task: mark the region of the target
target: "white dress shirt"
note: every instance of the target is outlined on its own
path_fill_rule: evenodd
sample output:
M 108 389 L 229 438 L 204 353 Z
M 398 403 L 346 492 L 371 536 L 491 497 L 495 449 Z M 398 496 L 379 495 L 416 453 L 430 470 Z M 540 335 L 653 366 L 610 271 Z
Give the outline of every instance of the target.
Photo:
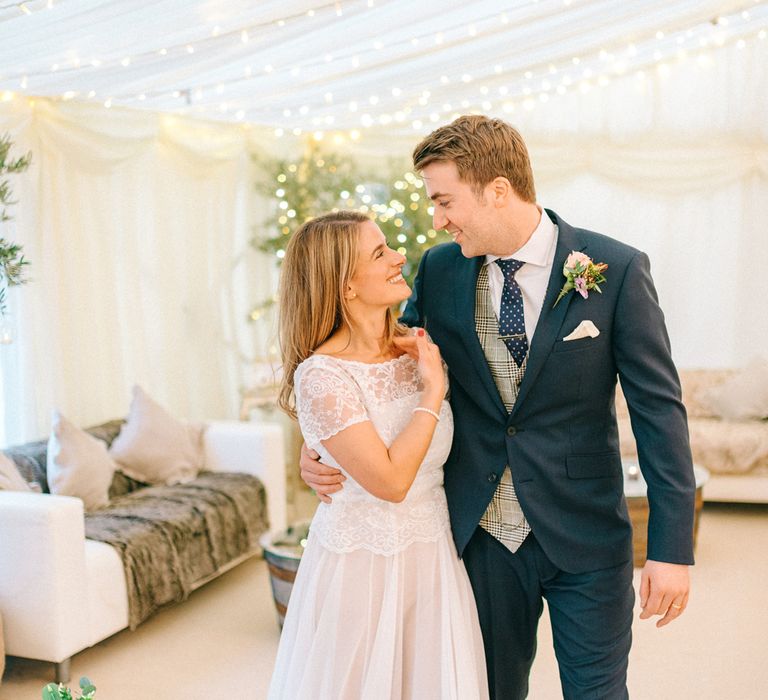
M 502 259 L 515 259 L 526 263 L 515 273 L 515 278 L 522 292 L 526 335 L 530 345 L 543 305 L 555 252 L 557 241 L 557 228 L 539 205 L 541 215 L 539 223 L 528 241 L 512 255 L 506 256 Z M 493 263 L 501 256 L 487 255 L 484 265 L 488 265 L 488 278 L 492 304 L 498 319 L 500 312 L 501 298 L 504 282 L 504 276 L 499 266 Z

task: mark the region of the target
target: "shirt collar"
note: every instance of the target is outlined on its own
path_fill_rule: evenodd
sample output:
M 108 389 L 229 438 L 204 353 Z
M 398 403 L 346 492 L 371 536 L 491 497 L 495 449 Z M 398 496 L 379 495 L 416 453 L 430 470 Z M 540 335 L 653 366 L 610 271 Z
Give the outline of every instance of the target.
M 539 205 L 541 215 L 539 223 L 527 242 L 512 255 L 506 256 L 486 255 L 484 264 L 488 265 L 498 259 L 513 259 L 543 267 L 550 265 L 551 261 L 550 255 L 556 236 L 556 231 L 554 223 Z

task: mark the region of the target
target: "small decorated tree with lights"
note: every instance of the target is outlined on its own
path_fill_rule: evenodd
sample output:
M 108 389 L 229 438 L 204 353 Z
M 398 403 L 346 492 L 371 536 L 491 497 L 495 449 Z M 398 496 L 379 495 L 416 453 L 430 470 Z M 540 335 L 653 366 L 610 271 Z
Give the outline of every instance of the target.
M 295 162 L 282 159 L 259 161 L 266 178 L 257 187 L 261 193 L 275 200 L 275 209 L 264 224 L 270 235 L 254 238 L 254 245 L 261 250 L 275 255 L 279 264 L 292 233 L 306 220 L 331 210 L 350 209 L 367 213 L 380 227 L 390 245 L 407 258 L 403 273 L 411 287 L 422 253 L 432 245 L 451 240 L 447 233 L 432 229 L 432 207 L 425 193 L 423 181 L 411 172 L 403 173 L 403 166 L 390 162 L 388 170 L 396 174 L 384 179 L 364 173 L 349 156 L 323 152 L 317 144 L 311 143 L 301 158 Z M 274 297 L 260 302 L 251 312 L 251 320 L 258 320 L 274 303 Z
M 312 141 L 299 160 L 257 158 L 257 162 L 263 178 L 256 185 L 256 190 L 273 202 L 274 207 L 252 242 L 257 249 L 275 255 L 279 264 L 283 257 L 291 234 L 305 221 L 324 212 L 342 207 L 341 194 L 346 194 L 355 187 L 357 180 L 356 166 L 350 158 L 331 153 L 323 153 L 317 144 Z M 259 302 L 249 313 L 251 321 L 257 321 L 276 303 L 276 297 L 270 297 Z M 267 230 L 267 235 L 261 232 Z
M 311 143 L 298 162 L 284 159 L 268 160 L 262 158 L 259 162 L 265 174 L 265 181 L 258 184 L 258 191 L 276 201 L 276 208 L 264 224 L 273 235 L 253 241 L 260 250 L 273 253 L 281 260 L 291 234 L 305 221 L 324 212 L 340 208 L 358 182 L 358 174 L 355 164 L 350 158 L 331 153 L 323 153 L 317 144 Z

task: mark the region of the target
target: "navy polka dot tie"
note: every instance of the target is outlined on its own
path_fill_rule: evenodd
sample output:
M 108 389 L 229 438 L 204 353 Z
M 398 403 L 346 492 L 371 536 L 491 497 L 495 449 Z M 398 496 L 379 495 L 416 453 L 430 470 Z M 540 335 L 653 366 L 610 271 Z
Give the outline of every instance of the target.
M 518 366 L 522 365 L 528 351 L 528 343 L 525 330 L 523 297 L 520 288 L 515 278 L 516 273 L 525 262 L 512 259 L 503 260 L 497 258 L 496 262 L 502 270 L 504 277 L 504 282 L 501 299 L 499 325 L 500 338 L 504 341 L 510 353 Z

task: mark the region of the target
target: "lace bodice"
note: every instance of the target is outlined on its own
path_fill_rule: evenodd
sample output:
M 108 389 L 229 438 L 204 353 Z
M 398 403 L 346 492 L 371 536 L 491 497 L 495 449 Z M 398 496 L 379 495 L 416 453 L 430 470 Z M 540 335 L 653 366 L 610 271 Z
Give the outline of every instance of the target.
M 311 525 L 311 535 L 332 551 L 343 552 L 364 548 L 383 554 L 391 554 L 416 541 L 434 541 L 450 527 L 444 492 L 442 467 L 449 453 L 453 434 L 453 421 L 448 401 L 443 401 L 438 424 L 431 444 L 406 498 L 400 503 L 389 503 L 370 494 L 339 465 L 322 445 L 323 441 L 356 423 L 370 420 L 387 448 L 412 418 L 412 408 L 418 405 L 423 388 L 417 362 L 406 355 L 383 363 L 369 364 L 314 354 L 298 366 L 294 378 L 298 419 L 305 442 L 319 453 L 324 463 L 341 469 L 347 477 L 342 490 L 332 496 L 332 503 L 319 505 Z

